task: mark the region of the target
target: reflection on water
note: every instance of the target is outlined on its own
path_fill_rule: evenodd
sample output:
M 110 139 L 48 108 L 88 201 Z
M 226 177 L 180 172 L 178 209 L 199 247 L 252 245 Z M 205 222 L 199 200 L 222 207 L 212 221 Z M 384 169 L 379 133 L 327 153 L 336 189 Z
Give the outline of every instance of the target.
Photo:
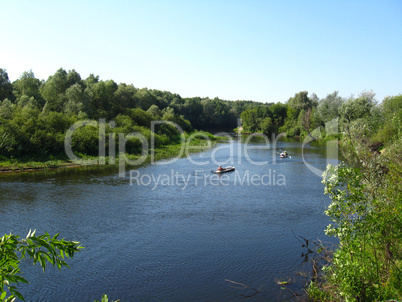
M 28 301 L 93 301 L 106 292 L 110 298 L 125 301 L 230 301 L 243 300 L 245 292 L 230 287 L 225 278 L 263 290 L 250 299 L 254 301 L 277 301 L 285 297 L 273 280 L 291 275 L 293 271 L 303 269 L 300 257 L 302 250 L 293 233 L 309 238 L 324 238 L 323 231 L 328 222 L 323 212 L 328 202 L 319 178 L 303 165 L 301 143 L 296 141 L 279 141 L 275 150 L 272 146 L 264 148 L 261 140 L 255 138 L 245 153 L 244 144 L 234 141 L 232 149 L 219 144 L 218 149 L 191 155 L 191 159 L 180 159 L 170 165 L 151 165 L 127 172 L 125 178 L 119 177 L 116 171 L 87 171 L 43 174 L 39 173 L 14 175 L 0 178 L 0 232 L 11 232 L 23 235 L 31 228 L 40 232 L 59 233 L 67 239 L 81 241 L 85 248 L 69 262 L 71 269 L 58 270 L 49 268 L 44 275 L 40 268 L 26 264 L 23 269 L 31 284 L 20 287 Z M 324 170 L 327 163 L 325 145 L 309 145 L 303 150 L 305 160 L 318 169 Z M 236 172 L 223 175 L 211 181 L 212 172 L 217 167 L 211 156 L 218 162 L 236 166 Z M 285 148 L 293 158 L 280 160 L 277 151 Z M 133 175 L 147 175 L 142 179 L 132 180 Z M 265 176 L 265 182 L 251 181 Z M 161 178 L 157 185 L 151 180 Z M 284 183 L 278 184 L 278 178 L 284 179 Z M 208 160 L 208 165 L 197 165 Z M 268 162 L 262 165 L 251 163 Z M 160 182 L 164 174 L 165 183 Z

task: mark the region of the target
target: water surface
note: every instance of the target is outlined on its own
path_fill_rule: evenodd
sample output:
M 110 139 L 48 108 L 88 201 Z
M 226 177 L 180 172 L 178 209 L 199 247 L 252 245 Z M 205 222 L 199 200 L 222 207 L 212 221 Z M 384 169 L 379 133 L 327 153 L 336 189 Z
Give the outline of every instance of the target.
M 71 268 L 60 271 L 49 266 L 44 274 L 39 266 L 32 267 L 28 261 L 23 267 L 24 275 L 32 284 L 20 286 L 27 301 L 93 301 L 105 293 L 111 298 L 123 301 L 242 301 L 254 291 L 231 288 L 226 278 L 261 290 L 249 301 L 279 301 L 289 296 L 273 281 L 291 276 L 298 270 L 303 270 L 301 255 L 303 251 L 294 234 L 313 239 L 317 238 L 326 239 L 323 232 L 329 221 L 323 212 L 330 200 L 323 193 L 321 179 L 307 168 L 302 159 L 302 143 L 283 141 L 278 143 L 277 149 L 265 148 L 261 141 L 252 142 L 247 150 L 248 160 L 242 142 L 234 141 L 232 145 L 220 145 L 215 149 L 192 155 L 192 159 L 180 159 L 168 165 L 150 165 L 131 171 L 131 176 L 138 179 L 131 179 L 129 170 L 123 179 L 115 171 L 91 172 L 74 172 L 50 174 L 36 173 L 2 176 L 0 180 L 0 232 L 26 235 L 31 228 L 39 232 L 59 233 L 66 239 L 80 241 L 85 248 L 68 261 Z M 325 146 L 309 146 L 304 147 L 304 159 L 316 168 L 324 170 L 327 163 Z M 217 167 L 211 160 L 212 155 L 218 162 L 236 166 L 236 172 L 226 174 L 219 178 L 210 172 Z M 292 158 L 280 160 L 278 153 L 280 148 L 288 151 Z M 198 166 L 194 162 L 209 161 L 207 165 Z M 255 162 L 269 161 L 262 165 L 253 164 L 249 159 Z M 160 176 L 158 185 L 152 181 Z

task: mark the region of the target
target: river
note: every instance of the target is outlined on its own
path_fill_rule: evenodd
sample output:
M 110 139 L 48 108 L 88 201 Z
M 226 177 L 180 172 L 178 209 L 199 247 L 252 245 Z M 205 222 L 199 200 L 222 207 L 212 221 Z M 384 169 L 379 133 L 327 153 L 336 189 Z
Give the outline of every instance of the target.
M 311 167 L 324 171 L 329 160 L 326 145 L 305 145 L 296 141 L 280 141 L 275 148 L 266 146 L 262 140 L 252 139 L 247 143 L 235 140 L 227 144 L 220 144 L 216 148 L 168 163 L 148 165 L 135 170 L 127 170 L 124 178 L 115 171 L 88 171 L 72 170 L 62 173 L 33 173 L 0 176 L 0 232 L 26 235 L 30 229 L 37 229 L 37 233 L 59 233 L 64 239 L 80 241 L 85 249 L 67 261 L 71 268 L 58 269 L 49 266 L 44 274 L 40 267 L 24 261 L 22 268 L 30 284 L 19 286 L 27 301 L 94 301 L 106 293 L 110 298 L 125 301 L 244 301 L 245 296 L 253 294 L 254 290 L 233 288 L 234 284 L 224 280 L 242 283 L 259 290 L 249 301 L 278 301 L 289 297 L 289 292 L 280 289 L 274 280 L 292 278 L 295 272 L 305 270 L 301 256 L 303 250 L 297 236 L 329 240 L 323 233 L 329 220 L 323 213 L 330 200 L 324 195 L 320 177 L 311 171 Z M 210 172 L 217 167 L 215 162 L 236 166 L 236 171 L 219 176 Z M 286 149 L 292 158 L 279 159 L 279 149 Z

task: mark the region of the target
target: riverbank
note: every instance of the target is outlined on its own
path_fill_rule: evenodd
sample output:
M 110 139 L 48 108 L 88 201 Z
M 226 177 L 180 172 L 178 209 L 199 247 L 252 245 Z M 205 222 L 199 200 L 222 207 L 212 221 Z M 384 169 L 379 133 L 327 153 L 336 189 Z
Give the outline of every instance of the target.
M 117 167 L 121 161 L 119 156 L 113 157 L 105 157 L 81 155 L 77 160 L 72 160 L 64 156 L 55 157 L 53 156 L 38 158 L 0 158 L 0 174 L 27 172 L 77 168 L 85 167 L 90 169 L 91 167 L 98 168 L 103 165 L 106 167 Z M 149 163 L 153 160 L 156 161 L 178 157 L 185 157 L 192 153 L 196 153 L 204 151 L 213 147 L 218 143 L 227 141 L 228 137 L 215 136 L 209 133 L 200 132 L 196 132 L 191 134 L 185 134 L 184 141 L 177 144 L 166 145 L 153 149 L 148 150 L 148 154 L 146 159 L 144 159 L 143 164 Z M 125 154 L 125 159 L 121 160 L 129 163 L 125 163 L 130 166 L 129 162 L 138 161 L 141 155 L 135 154 Z
M 358 131 L 347 133 L 341 142 L 341 149 L 345 158 L 344 163 L 336 167 L 328 167 L 323 177 L 326 193 L 331 199 L 331 203 L 325 213 L 333 222 L 326 229 L 327 234 L 339 239 L 339 243 L 335 249 L 331 250 L 324 246 L 319 246 L 314 250 L 315 255 L 312 262 L 315 267 L 315 272 L 307 288 L 309 298 L 315 301 L 400 301 L 402 297 L 402 259 L 402 238 L 400 233 L 402 218 L 402 192 L 401 188 L 402 170 L 402 141 L 400 137 L 395 137 L 384 145 L 380 142 L 370 143 L 373 137 L 364 136 L 364 127 Z

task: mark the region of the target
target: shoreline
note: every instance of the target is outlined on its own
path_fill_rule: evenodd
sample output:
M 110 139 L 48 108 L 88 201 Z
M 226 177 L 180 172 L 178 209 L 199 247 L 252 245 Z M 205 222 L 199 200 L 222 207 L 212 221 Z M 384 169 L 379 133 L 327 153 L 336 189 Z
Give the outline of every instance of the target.
M 114 163 L 109 163 L 109 156 L 103 157 L 88 157 L 90 156 L 79 159 L 79 162 L 66 159 L 50 160 L 41 162 L 33 160 L 28 160 L 25 162 L 19 162 L 7 164 L 7 161 L 0 161 L 0 165 L 4 164 L 5 165 L 0 167 L 0 175 L 47 171 L 49 170 L 54 171 L 66 169 L 85 168 L 100 168 L 98 167 L 108 168 L 119 167 L 119 156 L 114 156 Z M 225 137 L 215 137 L 214 139 L 209 141 L 209 145 L 206 140 L 192 139 L 190 143 L 186 142 L 183 154 L 179 154 L 183 144 L 175 144 L 164 146 L 160 148 L 156 148 L 154 156 L 156 161 L 172 158 L 179 156 L 182 158 L 189 154 L 202 152 L 214 147 L 218 143 L 226 142 Z M 127 158 L 131 160 L 135 160 L 139 158 L 139 155 L 127 154 Z M 148 154 L 144 162 L 138 166 L 150 163 L 152 155 Z M 135 165 L 130 165 L 125 162 L 124 164 L 128 166 L 133 166 Z M 103 161 L 103 164 L 98 163 Z

